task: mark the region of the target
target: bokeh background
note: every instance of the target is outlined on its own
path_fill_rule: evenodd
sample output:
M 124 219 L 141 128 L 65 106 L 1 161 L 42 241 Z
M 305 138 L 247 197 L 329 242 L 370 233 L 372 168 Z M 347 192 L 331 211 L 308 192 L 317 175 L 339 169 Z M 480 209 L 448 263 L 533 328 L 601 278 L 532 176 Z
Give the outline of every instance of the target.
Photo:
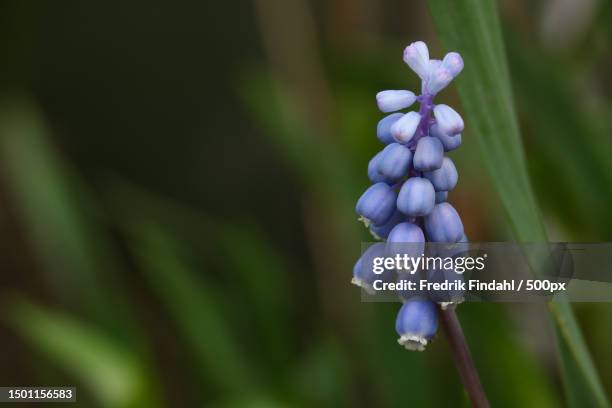
M 459 406 L 467 402 L 443 335 L 424 353 L 408 353 L 396 344 L 393 326 L 397 304 L 361 304 L 358 290 L 349 284 L 352 266 L 367 235 L 354 214 L 354 203 L 367 185 L 366 162 L 380 149 L 374 130 L 380 115 L 373 98 L 381 89 L 417 89 L 416 78 L 400 59 L 407 43 L 424 39 L 438 58 L 444 53 L 426 3 L 390 0 L 148 2 L 46 1 L 2 1 L 0 5 L 0 214 L 1 266 L 0 385 L 76 385 L 81 406 L 122 407 L 185 406 L 252 407 L 293 406 Z M 518 116 L 530 175 L 552 241 L 608 241 L 612 239 L 612 81 L 612 3 L 604 0 L 503 0 L 498 3 Z M 493 406 L 563 406 L 565 402 L 553 325 L 544 305 L 465 304 L 457 310 Z M 467 124 L 462 148 L 451 154 L 460 171 L 460 184 L 450 197 L 462 215 L 467 234 L 474 242 L 511 240 L 509 223 Z M 611 304 L 579 304 L 574 307 L 605 389 L 612 394 Z M 440 99 L 462 110 L 455 87 L 451 86 Z

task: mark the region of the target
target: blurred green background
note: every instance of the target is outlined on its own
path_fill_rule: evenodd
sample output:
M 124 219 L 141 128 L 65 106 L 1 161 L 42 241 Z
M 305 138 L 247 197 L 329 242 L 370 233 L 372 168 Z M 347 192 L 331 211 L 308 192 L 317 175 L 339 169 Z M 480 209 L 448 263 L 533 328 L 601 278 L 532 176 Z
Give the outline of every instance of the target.
M 0 1 L 0 235 L 2 251 L 0 344 L 3 364 L 0 385 L 76 385 L 80 405 L 108 407 L 197 406 L 233 407 L 316 406 L 460 406 L 468 403 L 442 334 L 425 353 L 408 353 L 396 344 L 393 326 L 397 304 L 361 304 L 358 290 L 349 284 L 353 264 L 367 235 L 354 214 L 354 202 L 367 186 L 366 163 L 380 148 L 374 129 L 380 117 L 373 99 L 379 89 L 417 89 L 416 77 L 400 60 L 406 44 L 425 39 L 435 57 L 444 54 L 427 3 L 390 0 L 180 2 L 18 1 Z M 612 2 L 601 0 L 505 0 L 498 3 L 513 90 L 530 177 L 551 241 L 610 241 L 612 237 L 612 52 Z M 543 304 L 466 304 L 457 309 L 492 406 L 566 406 L 553 324 Z M 467 121 L 462 148 L 451 154 L 461 173 L 460 185 L 450 196 L 472 241 L 512 240 L 510 224 Z M 573 305 L 606 392 L 612 394 L 611 304 Z M 454 85 L 439 99 L 462 110 Z

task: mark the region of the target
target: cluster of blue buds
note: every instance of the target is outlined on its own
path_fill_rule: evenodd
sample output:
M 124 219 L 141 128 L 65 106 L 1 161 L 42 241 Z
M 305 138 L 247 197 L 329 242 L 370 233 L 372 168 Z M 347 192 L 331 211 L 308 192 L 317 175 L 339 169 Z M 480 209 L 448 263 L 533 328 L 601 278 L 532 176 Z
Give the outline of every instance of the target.
M 458 174 L 453 161 L 444 154 L 461 146 L 461 134 L 464 128 L 464 123 L 460 115 L 448 105 L 433 103 L 434 96 L 447 86 L 462 70 L 464 65 L 462 57 L 457 52 L 450 52 L 441 60 L 429 59 L 429 51 L 425 43 L 419 41 L 411 44 L 404 50 L 403 61 L 421 78 L 422 84 L 420 96 L 408 90 L 390 90 L 379 92 L 376 97 L 379 109 L 389 115 L 380 120 L 377 127 L 377 137 L 386 146 L 370 160 L 368 167 L 368 176 L 373 183 L 358 200 L 355 210 L 375 238 L 387 243 L 373 244 L 364 253 L 354 268 L 352 283 L 372 292 L 372 283 L 381 276 L 372 274 L 372 267 L 363 267 L 375 254 L 387 251 L 389 244 L 404 243 L 423 244 L 427 242 L 446 243 L 467 242 L 461 220 L 455 208 L 447 202 L 448 192 L 454 189 L 458 181 Z M 437 300 L 430 294 L 420 297 L 404 299 L 396 321 L 396 329 L 400 337 L 398 342 L 408 349 L 423 350 L 437 331 L 438 318 L 436 302 L 445 308 L 450 302 Z M 416 102 L 420 103 L 419 111 L 399 112 L 412 106 Z

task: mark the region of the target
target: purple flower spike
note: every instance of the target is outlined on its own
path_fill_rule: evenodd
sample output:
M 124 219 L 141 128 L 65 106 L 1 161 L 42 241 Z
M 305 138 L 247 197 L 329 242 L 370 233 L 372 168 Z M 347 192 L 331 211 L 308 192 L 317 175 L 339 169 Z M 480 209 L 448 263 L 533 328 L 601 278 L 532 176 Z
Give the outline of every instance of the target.
M 464 121 L 455 110 L 446 105 L 433 103 L 437 94 L 462 72 L 465 65 L 461 55 L 455 52 L 448 52 L 442 60 L 430 58 L 428 47 L 423 41 L 416 41 L 404 49 L 403 60 L 421 79 L 421 96 L 406 90 L 390 90 L 379 92 L 376 96 L 379 109 L 384 112 L 395 112 L 380 120 L 377 126 L 377 138 L 387 146 L 368 163 L 368 176 L 374 184 L 359 198 L 356 209 L 374 238 L 387 241 L 382 252 L 379 246 L 372 247 L 365 252 L 354 267 L 353 282 L 371 293 L 375 292 L 373 283 L 380 277 L 385 282 L 394 275 L 383 276 L 373 272 L 374 255 L 395 258 L 395 255 L 418 257 L 426 252 L 426 242 L 452 243 L 467 242 L 460 216 L 448 200 L 448 194 L 458 183 L 458 173 L 452 160 L 443 155 L 461 146 Z M 436 333 L 438 324 L 438 307 L 444 308 L 461 300 L 460 293 L 433 291 L 414 294 L 398 290 L 398 297 L 403 303 L 396 320 L 396 331 L 400 335 L 399 344 L 410 350 L 423 350 Z M 415 266 L 419 274 L 424 273 L 440 282 L 457 280 L 452 270 L 432 275 L 430 270 Z M 396 280 L 403 274 L 414 280 L 421 278 L 416 274 L 412 275 L 398 268 L 394 273 Z M 405 114 L 396 112 L 411 107 L 416 101 L 420 104 L 419 109 Z

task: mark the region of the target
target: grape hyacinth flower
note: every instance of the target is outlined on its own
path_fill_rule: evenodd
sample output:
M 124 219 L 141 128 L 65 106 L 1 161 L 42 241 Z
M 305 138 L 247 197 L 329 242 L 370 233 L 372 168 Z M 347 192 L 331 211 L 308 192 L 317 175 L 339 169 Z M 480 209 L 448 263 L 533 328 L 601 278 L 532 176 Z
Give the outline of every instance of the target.
M 374 291 L 372 285 L 375 280 L 380 279 L 389 282 L 394 279 L 394 271 L 386 271 L 381 275 L 375 273 L 373 267 L 373 259 L 376 257 L 380 257 L 385 255 L 385 244 L 381 243 L 375 243 L 367 248 L 354 266 L 353 273 L 352 283 L 359 286 L 367 292 L 373 295 Z
M 447 53 L 442 60 L 430 59 L 428 47 L 423 41 L 411 43 L 403 52 L 403 61 L 421 78 L 421 94 L 417 96 L 409 90 L 389 90 L 379 92 L 375 97 L 380 110 L 388 115 L 379 121 L 377 128 L 377 137 L 386 146 L 368 164 L 368 176 L 373 184 L 359 199 L 355 209 L 360 218 L 376 239 L 388 240 L 388 244 L 433 242 L 440 243 L 455 243 L 465 240 L 464 229 L 459 215 L 452 205 L 447 202 L 448 194 L 457 184 L 458 174 L 453 162 L 445 153 L 456 149 L 461 145 L 464 122 L 460 115 L 452 108 L 443 104 L 434 105 L 434 97 L 450 83 L 463 70 L 463 59 L 457 52 Z M 437 304 L 444 308 L 453 303 L 430 294 L 426 297 L 404 299 L 396 321 L 396 331 L 400 337 L 398 342 L 407 349 L 423 350 L 435 334 L 438 326 Z M 363 274 L 362 262 L 374 251 L 370 249 L 357 263 L 352 282 L 371 291 L 370 277 Z M 419 111 L 397 112 L 411 107 L 415 102 L 419 103 Z
M 429 341 L 436 333 L 438 324 L 437 313 L 434 303 L 429 300 L 415 299 L 404 302 L 396 318 L 396 330 L 400 337 L 398 341 L 400 344 L 411 350 L 423 351 Z

